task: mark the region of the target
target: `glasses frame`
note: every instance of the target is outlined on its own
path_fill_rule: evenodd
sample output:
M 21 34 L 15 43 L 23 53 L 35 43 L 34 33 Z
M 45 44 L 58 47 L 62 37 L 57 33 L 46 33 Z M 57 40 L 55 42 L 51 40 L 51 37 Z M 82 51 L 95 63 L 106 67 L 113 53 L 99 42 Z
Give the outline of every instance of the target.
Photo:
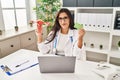
M 69 18 L 68 16 L 64 16 L 66 17 L 61 18 L 63 17 L 59 17 L 58 20 L 60 22 L 62 22 L 62 20 L 66 22 Z

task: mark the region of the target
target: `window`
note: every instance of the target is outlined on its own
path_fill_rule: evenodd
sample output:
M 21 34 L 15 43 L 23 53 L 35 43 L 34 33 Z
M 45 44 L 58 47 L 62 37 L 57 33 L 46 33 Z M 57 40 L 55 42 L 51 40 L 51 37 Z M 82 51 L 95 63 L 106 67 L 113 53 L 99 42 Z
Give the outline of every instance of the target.
M 2 19 L 0 21 L 4 22 L 2 24 L 4 25 L 0 25 L 0 27 L 6 29 L 4 30 L 8 30 L 14 28 L 15 25 L 16 27 L 16 25 L 20 27 L 25 26 L 27 26 L 28 20 L 30 20 L 30 11 L 29 13 L 30 9 L 29 11 L 30 7 L 29 4 L 29 0 L 0 0 L 0 9 L 1 7 L 0 12 L 0 16 Z M 5 27 L 2 27 L 3 26 Z

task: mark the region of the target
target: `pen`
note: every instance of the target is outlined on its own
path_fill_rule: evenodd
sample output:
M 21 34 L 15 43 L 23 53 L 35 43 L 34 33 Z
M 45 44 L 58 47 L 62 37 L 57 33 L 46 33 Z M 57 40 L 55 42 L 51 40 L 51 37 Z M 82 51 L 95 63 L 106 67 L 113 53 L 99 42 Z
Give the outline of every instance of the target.
M 29 60 L 28 60 L 24 62 L 15 66 L 16 68 L 19 67 L 24 64 L 29 62 Z
M 70 36 L 71 44 L 73 42 L 73 38 L 74 37 Z

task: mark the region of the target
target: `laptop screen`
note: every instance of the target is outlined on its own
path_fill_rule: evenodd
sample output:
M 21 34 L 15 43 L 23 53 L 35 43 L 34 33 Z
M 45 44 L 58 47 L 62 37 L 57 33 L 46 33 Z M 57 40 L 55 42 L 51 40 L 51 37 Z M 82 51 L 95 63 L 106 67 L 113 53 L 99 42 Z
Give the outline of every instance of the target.
M 40 70 L 41 73 L 73 73 L 75 69 L 75 67 L 76 57 L 72 56 L 61 56 L 63 57 L 57 56 L 39 56 L 38 59 Z

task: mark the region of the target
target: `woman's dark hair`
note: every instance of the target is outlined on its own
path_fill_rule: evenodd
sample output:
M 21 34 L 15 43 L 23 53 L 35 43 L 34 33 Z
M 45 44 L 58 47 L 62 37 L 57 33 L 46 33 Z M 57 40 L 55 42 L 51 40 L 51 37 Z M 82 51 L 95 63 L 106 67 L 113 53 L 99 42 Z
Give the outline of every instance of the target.
M 72 16 L 70 11 L 68 9 L 64 8 L 60 9 L 56 17 L 55 22 L 51 31 L 53 33 L 47 37 L 47 41 L 49 41 L 47 43 L 51 42 L 55 37 L 58 30 L 59 31 L 61 27 L 58 20 L 60 14 L 64 12 L 65 13 L 68 15 L 70 21 L 69 24 L 70 22 L 69 27 L 71 29 L 75 29 L 74 26 L 74 20 Z

